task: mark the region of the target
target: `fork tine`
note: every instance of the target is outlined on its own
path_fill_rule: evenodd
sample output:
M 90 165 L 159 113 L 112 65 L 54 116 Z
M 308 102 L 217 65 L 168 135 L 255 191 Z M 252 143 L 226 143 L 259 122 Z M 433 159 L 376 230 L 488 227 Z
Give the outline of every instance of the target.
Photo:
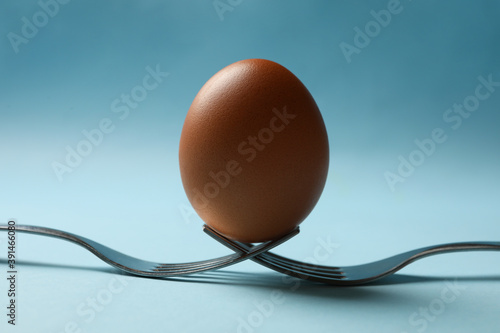
M 328 282 L 342 280 L 347 278 L 342 271 L 338 271 L 326 272 L 316 271 L 312 268 L 304 269 L 303 268 L 291 265 L 287 265 L 286 263 L 280 264 L 273 263 L 259 257 L 260 258 L 252 258 L 252 260 L 257 261 L 262 265 L 275 270 L 282 273 L 306 280 L 309 280 L 321 282 Z
M 207 269 L 210 267 L 216 267 L 222 264 L 228 263 L 233 261 L 241 257 L 241 254 L 231 254 L 233 255 L 228 255 L 221 257 L 213 259 L 206 260 L 194 262 L 173 264 L 157 264 L 153 269 L 153 271 L 158 272 L 162 272 L 166 273 L 171 272 L 182 272 L 188 270 L 192 270 Z
M 310 269 L 316 272 L 337 273 L 342 274 L 342 269 L 339 267 L 318 265 L 314 264 L 295 260 L 284 257 L 269 252 L 261 255 L 258 257 L 265 257 L 271 262 L 278 264 L 286 264 L 295 267 L 307 270 Z
M 316 270 L 316 265 L 301 262 L 289 259 L 267 252 L 251 258 L 251 259 L 267 267 L 282 273 L 306 279 L 310 278 L 325 279 L 345 279 L 345 277 L 338 267 L 321 266 L 320 270 Z M 229 239 L 215 230 L 207 226 L 204 226 L 204 231 L 219 242 L 235 251 L 242 252 L 250 252 L 254 245 L 239 242 Z
M 197 273 L 203 271 L 222 268 L 242 261 L 248 259 L 250 259 L 281 244 L 297 234 L 299 230 L 295 230 L 279 239 L 269 241 L 255 246 L 249 251 L 244 251 L 243 253 L 239 253 L 211 260 L 207 260 L 200 262 L 176 265 L 175 267 L 168 267 L 164 265 L 160 267 L 155 267 L 153 270 L 160 273 L 177 274 L 188 274 Z
M 270 263 L 278 265 L 306 273 L 310 272 L 315 274 L 327 276 L 335 275 L 341 276 L 345 274 L 342 269 L 338 267 L 332 267 L 316 265 L 308 263 L 303 263 L 293 260 L 271 253 L 267 253 L 258 257 L 263 259 Z
M 183 268 L 188 267 L 186 268 L 192 267 L 196 265 L 201 267 L 212 264 L 215 261 L 225 260 L 239 256 L 236 254 L 230 254 L 232 255 L 228 255 L 218 258 L 205 260 L 193 262 L 183 263 L 159 263 L 155 266 L 159 269 L 164 268 Z

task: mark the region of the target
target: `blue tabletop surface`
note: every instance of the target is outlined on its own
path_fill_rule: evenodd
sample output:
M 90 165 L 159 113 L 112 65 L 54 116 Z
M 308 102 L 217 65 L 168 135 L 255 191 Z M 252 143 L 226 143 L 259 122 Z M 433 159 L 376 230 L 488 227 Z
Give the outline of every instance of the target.
M 197 91 L 215 72 L 236 61 L 248 58 L 268 58 L 287 67 L 308 87 L 323 115 L 330 140 L 330 170 L 323 195 L 296 237 L 273 250 L 281 255 L 328 265 L 350 265 L 364 263 L 423 246 L 458 241 L 500 241 L 500 43 L 500 4 L 492 1 L 468 1 L 388 0 L 364 2 L 231 0 L 209 1 L 98 1 L 29 0 L 1 2 L 0 11 L 0 225 L 14 218 L 17 223 L 51 227 L 79 234 L 136 257 L 161 262 L 186 262 L 230 254 L 228 249 L 201 232 L 203 223 L 192 209 L 182 187 L 178 163 L 178 144 L 185 115 Z M 306 332 L 500 332 L 500 252 L 450 253 L 416 262 L 389 279 L 361 287 L 341 288 L 291 280 L 250 261 L 218 271 L 181 278 L 159 280 L 122 275 L 83 249 L 61 240 L 17 233 L 16 326 L 8 324 L 8 240 L 5 232 L 0 232 L 0 332 Z

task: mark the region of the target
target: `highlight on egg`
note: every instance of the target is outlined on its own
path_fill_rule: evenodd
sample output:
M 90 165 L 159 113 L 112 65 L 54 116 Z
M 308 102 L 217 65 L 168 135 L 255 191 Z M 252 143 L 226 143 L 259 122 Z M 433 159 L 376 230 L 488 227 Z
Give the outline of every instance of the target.
M 311 94 L 298 78 L 286 68 L 272 61 L 261 59 L 247 59 L 232 64 L 220 70 L 205 83 L 194 99 L 188 111 L 181 134 L 179 150 L 179 159 L 182 182 L 188 198 L 196 211 L 206 224 L 231 239 L 248 243 L 261 242 L 279 238 L 296 228 L 308 215 L 316 204 L 323 190 L 327 177 L 329 162 L 329 149 L 327 133 L 321 114 Z

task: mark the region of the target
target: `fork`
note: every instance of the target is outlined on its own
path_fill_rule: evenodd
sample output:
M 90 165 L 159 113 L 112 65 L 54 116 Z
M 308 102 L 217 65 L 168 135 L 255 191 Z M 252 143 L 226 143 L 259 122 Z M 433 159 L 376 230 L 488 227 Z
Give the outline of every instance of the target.
M 434 255 L 453 252 L 476 251 L 500 251 L 500 242 L 459 242 L 430 246 L 421 248 L 399 254 L 377 261 L 360 265 L 340 267 L 317 265 L 294 260 L 268 252 L 248 258 L 264 266 L 284 274 L 294 277 L 312 281 L 336 285 L 359 285 L 368 283 L 391 275 L 408 265 L 420 259 Z M 219 242 L 231 249 L 240 253 L 247 253 L 252 250 L 253 245 L 239 242 L 230 239 L 205 225 L 204 231 Z
M 420 259 L 436 254 L 465 251 L 478 251 L 483 250 L 500 251 L 500 242 L 461 242 L 430 246 L 406 252 L 374 262 L 355 266 L 337 267 L 311 264 L 291 259 L 269 252 L 269 250 L 283 243 L 299 233 L 299 228 L 278 239 L 255 245 L 231 240 L 205 224 L 203 228 L 204 232 L 237 253 L 213 259 L 187 263 L 167 264 L 156 263 L 139 259 L 126 255 L 94 241 L 68 232 L 44 227 L 24 225 L 16 225 L 15 228 L 17 232 L 41 235 L 67 240 L 83 247 L 108 264 L 133 275 L 152 277 L 170 277 L 187 275 L 226 267 L 248 259 L 281 273 L 297 278 L 334 285 L 358 285 L 371 282 L 393 274 L 407 265 Z M 8 230 L 8 225 L 0 225 L 0 230 Z
M 135 258 L 117 251 L 99 243 L 84 237 L 71 233 L 55 229 L 45 227 L 26 225 L 15 225 L 15 232 L 17 232 L 40 235 L 61 239 L 74 243 L 83 247 L 108 264 L 116 268 L 134 275 L 150 277 L 169 277 L 187 275 L 222 268 L 243 261 L 270 249 L 284 242 L 297 234 L 300 230 L 296 229 L 281 238 L 263 243 L 253 247 L 244 253 L 237 253 L 213 259 L 187 263 L 166 264 L 152 262 Z M 0 225 L 0 230 L 9 230 L 7 225 Z

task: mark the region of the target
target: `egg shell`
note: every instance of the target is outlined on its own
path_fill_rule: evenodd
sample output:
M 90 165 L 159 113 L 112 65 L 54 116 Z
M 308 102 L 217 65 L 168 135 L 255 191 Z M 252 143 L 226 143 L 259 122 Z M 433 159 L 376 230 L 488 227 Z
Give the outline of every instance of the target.
M 206 82 L 194 99 L 187 114 L 180 139 L 179 158 L 182 181 L 188 198 L 196 211 L 206 224 L 228 237 L 241 242 L 262 242 L 278 238 L 296 228 L 308 215 L 316 204 L 323 190 L 327 176 L 329 161 L 329 149 L 327 133 L 321 114 L 311 94 L 295 75 L 284 67 L 272 61 L 261 59 L 247 59 L 232 64 L 222 69 Z

